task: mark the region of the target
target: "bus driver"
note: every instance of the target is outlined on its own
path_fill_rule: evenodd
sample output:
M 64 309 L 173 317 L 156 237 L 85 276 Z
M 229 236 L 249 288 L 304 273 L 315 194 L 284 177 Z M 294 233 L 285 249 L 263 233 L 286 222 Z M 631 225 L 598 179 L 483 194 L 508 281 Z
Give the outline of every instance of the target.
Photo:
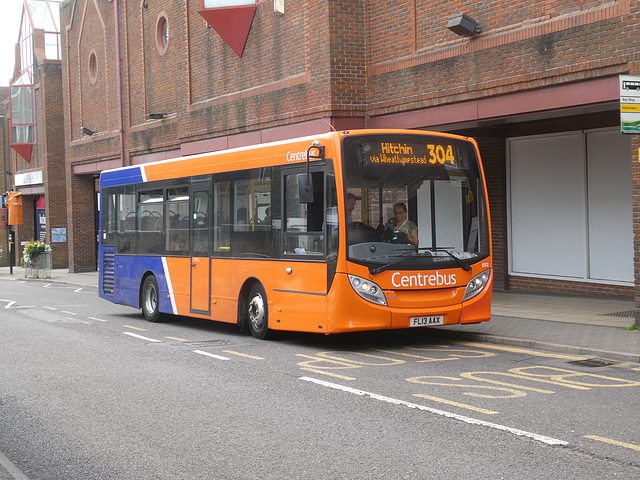
M 416 224 L 407 219 L 407 209 L 404 203 L 399 202 L 395 204 L 393 208 L 394 218 L 389 220 L 387 223 L 385 234 L 385 238 L 390 238 L 394 236 L 394 234 L 401 233 L 407 236 L 408 242 L 417 247 L 419 243 L 418 232 Z

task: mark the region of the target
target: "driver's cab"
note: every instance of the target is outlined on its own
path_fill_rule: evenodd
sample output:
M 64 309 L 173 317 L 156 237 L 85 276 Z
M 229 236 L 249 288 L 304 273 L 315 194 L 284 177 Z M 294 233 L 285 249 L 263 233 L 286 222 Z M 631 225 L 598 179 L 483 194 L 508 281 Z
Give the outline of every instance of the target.
M 345 197 L 346 219 L 348 245 L 352 245 L 370 242 L 382 242 L 411 245 L 408 226 L 417 227 L 416 208 L 410 209 L 407 205 L 416 202 L 410 202 L 406 189 L 371 189 L 364 187 L 360 188 L 348 188 Z M 395 211 L 404 209 L 405 217 L 398 221 L 395 215 Z M 419 238 L 417 231 L 414 235 Z M 417 243 L 413 247 L 418 248 Z

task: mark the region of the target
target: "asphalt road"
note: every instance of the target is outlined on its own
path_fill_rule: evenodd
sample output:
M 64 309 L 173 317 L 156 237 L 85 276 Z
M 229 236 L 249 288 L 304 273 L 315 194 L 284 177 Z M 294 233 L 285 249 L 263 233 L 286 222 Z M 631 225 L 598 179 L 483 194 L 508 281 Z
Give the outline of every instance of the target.
M 584 363 L 581 358 L 487 344 L 474 344 L 439 338 L 429 329 L 331 336 L 281 334 L 273 341 L 261 341 L 240 334 L 235 326 L 184 318 L 160 324 L 145 323 L 138 311 L 99 300 L 95 290 L 47 283 L 0 279 L 0 479 L 259 479 L 592 478 L 640 478 L 640 428 L 636 419 L 640 384 L 639 364 Z

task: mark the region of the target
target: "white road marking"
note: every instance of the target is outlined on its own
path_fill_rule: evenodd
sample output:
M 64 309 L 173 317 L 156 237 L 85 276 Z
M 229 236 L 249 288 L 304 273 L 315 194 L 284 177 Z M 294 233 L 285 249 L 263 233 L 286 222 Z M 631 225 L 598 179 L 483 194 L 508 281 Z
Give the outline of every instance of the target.
M 217 355 L 207 352 L 199 350 L 196 350 L 192 352 L 194 353 L 206 356 L 220 360 L 229 360 L 231 359 L 223 356 Z
M 155 339 L 147 337 L 130 332 L 123 332 L 124 335 L 127 335 L 133 337 L 151 342 L 162 342 L 162 340 Z
M 550 445 L 556 445 L 567 446 L 568 442 L 561 440 L 518 429 L 457 414 L 436 409 L 373 393 L 372 393 L 346 386 L 308 377 L 301 377 L 298 379 L 361 396 L 367 396 L 373 399 L 389 403 L 423 411 L 453 419 L 474 425 L 478 425 L 493 429 L 507 432 L 519 436 L 523 436 Z
M 42 286 L 42 288 L 59 289 L 70 289 L 74 291 L 74 293 L 78 293 L 83 291 L 86 287 L 80 287 L 72 285 L 65 284 L 47 283 Z
M 3 308 L 7 309 L 12 308 L 10 307 L 16 303 L 16 302 L 12 300 L 0 299 L 0 302 L 8 302 L 6 306 Z
M 14 480 L 28 480 L 28 477 L 9 460 L 5 455 L 0 452 L 0 466 L 11 475 Z

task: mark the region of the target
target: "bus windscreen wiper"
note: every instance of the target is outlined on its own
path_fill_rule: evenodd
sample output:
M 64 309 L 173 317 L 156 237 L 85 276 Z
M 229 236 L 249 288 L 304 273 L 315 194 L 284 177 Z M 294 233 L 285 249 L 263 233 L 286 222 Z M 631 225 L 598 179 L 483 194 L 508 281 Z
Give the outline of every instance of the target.
M 468 272 L 472 270 L 471 266 L 467 263 L 464 262 L 450 251 L 446 248 L 432 247 L 428 247 L 424 248 L 420 248 L 417 250 L 423 250 L 433 252 L 439 252 L 441 251 L 447 254 L 451 258 L 464 270 Z
M 400 263 L 408 259 L 416 260 L 418 256 L 414 254 L 411 255 L 408 255 L 401 258 L 380 266 L 374 268 L 370 266 L 369 269 L 371 275 L 376 275 L 383 272 L 391 267 Z

